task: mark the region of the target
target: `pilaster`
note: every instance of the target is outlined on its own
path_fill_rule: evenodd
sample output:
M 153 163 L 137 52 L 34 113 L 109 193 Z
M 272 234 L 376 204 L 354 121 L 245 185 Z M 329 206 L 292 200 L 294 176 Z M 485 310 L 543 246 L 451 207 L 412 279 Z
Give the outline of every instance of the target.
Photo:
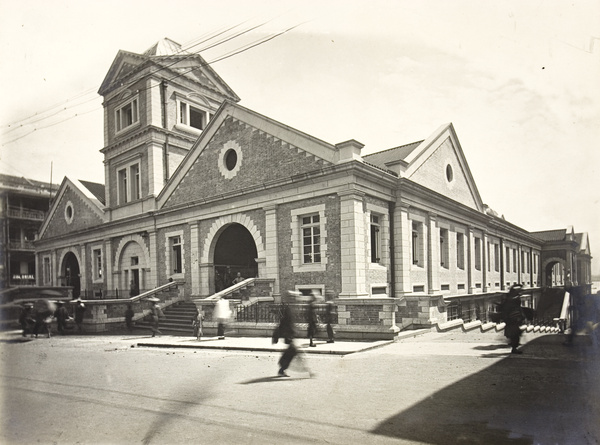
M 357 298 L 369 296 L 366 287 L 366 274 L 365 223 L 363 203 L 364 194 L 357 191 L 349 191 L 340 194 L 340 219 L 341 227 L 340 231 L 341 253 L 341 258 L 342 290 L 340 294 L 340 298 Z
M 190 267 L 191 281 L 191 295 L 200 295 L 200 269 L 199 267 L 200 263 L 199 240 L 199 222 L 189 223 L 190 233 L 190 253 L 191 263 Z
M 400 205 L 395 207 L 394 212 L 394 220 L 396 227 L 391 227 L 394 232 L 395 288 L 396 297 L 400 297 L 407 293 L 412 292 L 412 285 L 410 272 L 412 267 L 411 250 L 412 229 L 411 222 L 409 218 L 409 206 Z
M 437 223 L 437 215 L 433 214 L 428 214 L 428 261 L 427 268 L 428 292 L 430 295 L 439 292 L 440 288 L 439 279 L 440 255 L 439 248 L 439 229 Z
M 278 240 L 277 219 L 277 205 L 264 207 L 265 215 L 265 273 L 264 277 L 276 280 L 275 281 L 273 287 L 273 295 L 280 295 L 279 272 Z

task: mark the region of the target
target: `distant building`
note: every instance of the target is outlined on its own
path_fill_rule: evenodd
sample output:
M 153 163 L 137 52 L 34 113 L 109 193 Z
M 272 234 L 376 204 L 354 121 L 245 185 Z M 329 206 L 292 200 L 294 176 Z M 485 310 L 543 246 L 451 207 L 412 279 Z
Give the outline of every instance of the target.
M 34 285 L 36 281 L 36 275 L 35 254 L 33 242 L 49 208 L 52 195 L 52 189 L 51 184 L 20 177 L 0 174 L 0 228 L 1 232 L 0 247 L 1 256 L 0 261 L 0 288 L 29 285 Z
M 237 104 L 239 97 L 198 54 L 185 53 L 177 43 L 165 38 L 142 54 L 119 51 L 99 90 L 104 100 L 104 185 L 64 178 L 42 227 L 35 254 L 43 272 L 36 277 L 39 285 L 73 285 L 74 296 L 104 298 L 152 289 L 172 280 L 183 282 L 185 299 L 202 299 L 229 285 L 236 273 L 272 281 L 271 295 L 275 301 L 288 290 L 336 294 L 340 330 L 380 333 L 444 322 L 458 315 L 447 308 L 463 298 L 466 303 L 452 306 L 479 318 L 487 312 L 486 297 L 497 297 L 515 283 L 523 283 L 535 298 L 543 286 L 556 284 L 559 275 L 551 271 L 589 270 L 591 256 L 586 236 L 568 235 L 569 255 L 545 255 L 547 239 L 508 222 L 483 204 L 452 123 L 441 126 L 426 139 L 364 156 L 363 144 L 352 139 L 336 144 L 326 142 Z M 98 308 L 97 313 L 107 317 L 105 309 Z M 587 281 L 587 274 L 576 276 Z

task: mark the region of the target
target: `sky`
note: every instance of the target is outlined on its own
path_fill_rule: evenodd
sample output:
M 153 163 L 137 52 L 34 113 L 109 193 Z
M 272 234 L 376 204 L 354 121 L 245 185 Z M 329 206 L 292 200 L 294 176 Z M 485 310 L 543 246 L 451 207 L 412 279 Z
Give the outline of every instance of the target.
M 119 49 L 141 53 L 166 36 L 185 46 L 199 42 L 195 47 L 240 98 L 243 106 L 333 144 L 354 138 L 364 144 L 363 155 L 425 139 L 442 125 L 452 122 L 483 202 L 515 224 L 529 231 L 574 227 L 576 232 L 589 232 L 595 274 L 600 275 L 600 6 L 598 0 L 509 1 L 452 0 L 241 1 L 67 0 L 0 0 L 0 172 L 58 184 L 66 177 L 104 183 L 102 98 L 96 93 Z M 227 42 L 217 42 L 242 31 L 249 31 Z M 254 47 L 250 45 L 274 37 Z

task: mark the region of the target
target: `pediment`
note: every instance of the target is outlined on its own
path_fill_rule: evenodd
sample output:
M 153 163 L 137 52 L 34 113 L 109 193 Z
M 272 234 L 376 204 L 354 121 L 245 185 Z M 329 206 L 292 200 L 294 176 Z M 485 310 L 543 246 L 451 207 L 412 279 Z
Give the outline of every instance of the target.
M 321 169 L 335 162 L 337 151 L 335 147 L 235 104 L 225 102 L 190 152 L 182 162 L 170 181 L 158 197 L 158 208 L 176 207 L 193 201 L 214 199 L 215 197 L 245 193 L 289 180 L 296 175 Z
M 98 91 L 99 95 L 105 95 L 110 90 L 113 85 L 121 85 L 117 81 L 124 78 L 134 70 L 147 59 L 147 57 L 125 51 L 119 51 L 116 57 L 108 71 Z
M 419 144 L 405 159 L 407 163 L 402 175 L 410 180 L 460 203 L 482 212 L 484 207 L 472 175 L 452 124 L 448 124 L 441 127 L 428 138 Z
M 77 231 L 91 228 L 100 225 L 104 222 L 104 205 L 82 184 L 76 180 L 71 180 L 65 177 L 59 189 L 51 207 L 39 231 L 39 238 L 43 239 L 66 235 Z

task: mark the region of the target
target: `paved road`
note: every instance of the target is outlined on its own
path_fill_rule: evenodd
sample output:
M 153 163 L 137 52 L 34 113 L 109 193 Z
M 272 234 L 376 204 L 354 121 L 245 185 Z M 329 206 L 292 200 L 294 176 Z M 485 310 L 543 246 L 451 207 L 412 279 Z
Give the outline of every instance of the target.
M 354 443 L 447 444 L 596 444 L 600 442 L 600 373 L 598 347 L 583 340 L 565 348 L 559 335 L 525 335 L 524 355 L 510 355 L 500 334 L 428 334 L 347 356 L 306 354 L 303 362 L 315 375 L 312 379 L 299 362 L 292 367 L 289 378 L 276 378 L 278 352 L 137 347 L 139 341 L 126 336 L 71 336 L 20 342 L 17 336 L 1 343 L 2 406 L 0 442 L 7 444 L 55 443 L 60 444 L 165 444 L 188 443 L 252 444 Z

